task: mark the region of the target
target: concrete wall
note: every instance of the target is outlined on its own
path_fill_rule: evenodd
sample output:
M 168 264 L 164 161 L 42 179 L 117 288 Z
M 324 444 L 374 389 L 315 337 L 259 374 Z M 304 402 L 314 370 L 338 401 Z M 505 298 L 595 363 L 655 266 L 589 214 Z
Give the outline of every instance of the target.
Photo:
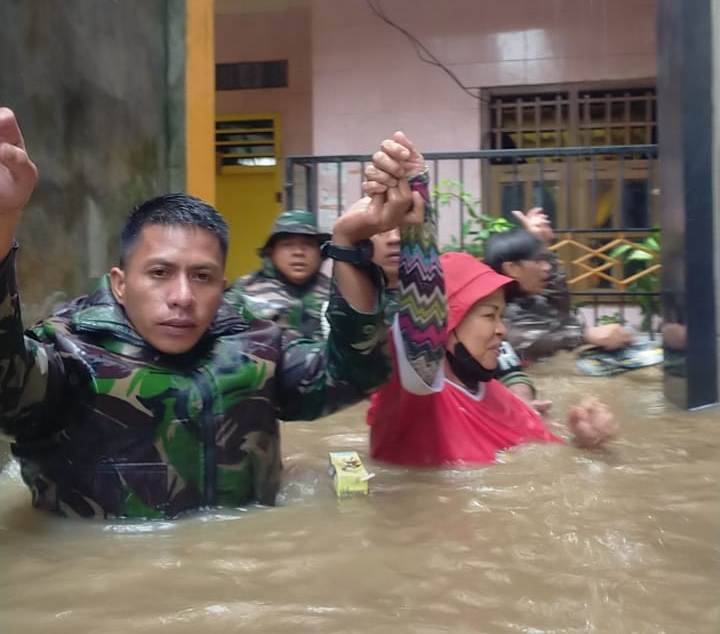
M 116 234 L 131 206 L 154 195 L 184 188 L 184 28 L 185 4 L 183 0 L 65 0 L 61 2 L 27 2 L 23 0 L 4 0 L 0 4 L 0 101 L 17 111 L 29 149 L 40 170 L 40 182 L 25 215 L 18 238 L 22 246 L 19 267 L 26 322 L 43 314 L 53 301 L 87 291 L 91 279 L 99 276 L 117 259 Z
M 637 79 L 655 77 L 655 0 L 457 0 L 383 0 L 378 3 L 388 17 L 413 34 L 468 86 L 489 87 L 567 82 Z M 369 152 L 390 131 L 400 128 L 412 135 L 423 149 L 435 151 L 473 149 L 480 147 L 480 102 L 464 93 L 442 70 L 420 61 L 409 39 L 374 16 L 366 0 L 311 0 L 312 14 L 313 123 L 313 153 L 324 154 Z

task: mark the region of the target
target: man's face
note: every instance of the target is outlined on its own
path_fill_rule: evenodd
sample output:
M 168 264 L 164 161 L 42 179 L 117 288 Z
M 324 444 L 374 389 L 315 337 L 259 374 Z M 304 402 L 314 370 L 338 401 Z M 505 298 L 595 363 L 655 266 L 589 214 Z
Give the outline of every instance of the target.
M 115 267 L 111 270 L 111 288 L 116 299 L 124 308 L 128 318 L 139 335 L 160 352 L 168 354 L 180 354 L 188 351 L 196 344 L 212 323 L 221 301 L 225 284 L 223 256 L 218 238 L 207 230 L 193 226 L 149 224 L 145 226 L 127 256 L 123 269 Z
M 400 248 L 401 244 L 400 235 L 400 230 L 396 228 L 385 232 L 374 235 L 371 239 L 373 243 L 373 262 L 384 270 L 390 285 L 393 286 L 397 283 L 399 273 L 400 259 Z
M 515 262 L 505 262 L 503 265 L 503 272 L 517 281 L 522 291 L 526 294 L 539 294 L 543 292 L 548 282 L 551 269 L 551 265 L 544 256 L 540 256 L 531 260 L 522 260 Z
M 270 253 L 270 259 L 277 270 L 284 275 L 287 280 L 296 285 L 302 285 L 317 273 L 322 262 L 322 258 L 317 237 L 306 235 L 284 235 L 275 240 Z

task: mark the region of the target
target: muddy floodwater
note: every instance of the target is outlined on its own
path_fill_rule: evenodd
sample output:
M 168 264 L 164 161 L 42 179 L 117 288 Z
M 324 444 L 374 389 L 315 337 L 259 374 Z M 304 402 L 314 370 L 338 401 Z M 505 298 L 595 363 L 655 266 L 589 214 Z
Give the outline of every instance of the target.
M 285 483 L 277 507 L 223 510 L 173 522 L 131 523 L 64 520 L 33 510 L 15 463 L 6 464 L 0 476 L 0 633 L 5 634 L 124 634 L 141 633 L 206 634 L 239 632 L 416 633 L 456 632 L 714 634 L 720 632 L 720 411 L 682 412 L 662 400 L 660 370 L 652 367 L 609 379 L 578 376 L 568 354 L 536 367 L 541 394 L 553 399 L 556 417 L 584 393 L 593 393 L 610 403 L 623 423 L 622 436 L 606 455 L 592 455 L 564 445 L 529 446 L 512 454 L 506 463 L 473 470 L 417 470 L 384 466 L 368 460 L 364 403 L 315 423 L 291 423 L 284 426 Z M 368 498 L 337 500 L 327 474 L 327 451 L 355 448 L 375 475 Z

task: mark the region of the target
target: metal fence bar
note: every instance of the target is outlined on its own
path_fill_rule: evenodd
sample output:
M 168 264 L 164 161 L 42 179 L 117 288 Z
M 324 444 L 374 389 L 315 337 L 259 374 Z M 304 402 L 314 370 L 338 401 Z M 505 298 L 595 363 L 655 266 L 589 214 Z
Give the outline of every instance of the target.
M 646 154 L 648 158 L 656 158 L 658 154 L 658 146 L 651 144 L 643 145 L 584 146 L 552 148 L 527 148 L 523 149 L 479 150 L 452 152 L 431 152 L 424 154 L 424 158 L 429 161 L 449 159 L 500 159 L 542 157 L 585 156 L 635 154 Z M 354 154 L 350 155 L 324 155 L 320 156 L 306 155 L 289 156 L 284 160 L 298 163 L 306 163 L 368 162 L 372 160 L 372 156 L 368 154 Z
M 337 162 L 337 217 L 341 217 L 339 216 L 342 215 L 342 168 L 343 162 Z
M 618 203 L 623 226 L 628 226 L 627 210 L 626 210 L 624 197 L 625 193 L 625 185 L 624 164 L 625 156 L 621 155 L 619 158 L 619 190 Z
M 317 165 L 312 164 L 310 167 L 309 176 L 307 180 L 307 192 L 306 196 L 307 202 L 307 210 L 311 211 L 317 215 Z
M 521 188 L 520 193 L 521 200 L 519 205 L 516 204 L 516 200 L 515 196 L 518 191 L 518 185 L 521 181 L 520 180 L 520 175 L 518 165 L 518 157 L 513 157 L 512 160 L 514 181 L 513 182 L 513 193 L 512 197 L 513 209 L 519 207 L 521 210 L 525 208 L 524 201 L 524 192 Z M 501 203 L 501 214 L 504 210 L 502 208 L 502 200 Z
M 549 163 L 562 165 L 560 179 L 564 185 L 564 208 L 569 211 L 592 202 L 593 208 L 587 216 L 587 222 L 594 222 L 594 215 L 601 193 L 598 178 L 601 174 L 605 159 L 615 158 L 616 170 L 612 177 L 614 186 L 620 188 L 616 198 L 619 209 L 614 209 L 613 224 L 630 224 L 638 221 L 639 215 L 629 216 L 634 199 L 625 190 L 629 173 L 626 161 L 637 159 L 649 161 L 645 196 L 648 212 L 656 205 L 653 199 L 656 193 L 657 167 L 658 147 L 652 144 L 638 145 L 538 148 L 520 148 L 509 150 L 482 150 L 455 152 L 432 152 L 424 155 L 432 170 L 434 185 L 440 183 L 444 162 L 456 160 L 460 183 L 464 183 L 467 174 L 465 160 L 478 160 L 483 185 L 483 164 L 508 165 L 508 178 L 501 182 L 510 186 L 504 193 L 501 185 L 499 206 L 516 205 L 526 206 L 528 190 L 526 184 L 530 182 L 535 205 L 545 202 L 545 186 L 548 175 Z M 294 200 L 300 191 L 298 179 L 305 178 L 305 200 L 307 209 L 317 214 L 319 173 L 321 165 L 332 163 L 336 168 L 334 187 L 337 193 L 337 213 L 341 215 L 343 207 L 343 170 L 346 163 L 360 163 L 360 189 L 362 189 L 365 165 L 372 159 L 371 155 L 334 155 L 330 156 L 291 156 L 286 159 L 284 171 L 284 189 L 287 208 L 300 203 Z M 644 297 L 660 297 L 660 293 L 595 288 L 569 291 L 574 303 L 585 301 L 592 306 L 592 313 L 597 321 L 603 303 L 615 305 L 624 319 L 628 307 Z M 638 239 L 655 231 L 654 227 L 599 227 L 580 228 L 576 225 L 567 228 L 555 227 L 556 234 L 565 234 L 568 240 L 587 241 L 608 244 L 617 238 Z M 462 229 L 467 215 L 467 206 L 461 196 L 459 203 L 459 241 L 461 248 L 466 246 Z M 537 171 L 530 170 L 531 177 L 525 174 L 522 164 L 530 158 L 538 162 Z M 439 194 L 436 187 L 432 195 L 437 207 Z M 483 189 L 483 198 L 488 198 L 492 191 Z M 332 172 L 321 177 L 332 179 Z M 511 192 L 513 200 L 506 198 Z M 574 159 L 586 159 L 578 163 Z
M 592 297 L 596 296 L 600 297 L 619 298 L 624 296 L 643 297 L 653 297 L 658 296 L 662 293 L 651 291 L 635 291 L 631 292 L 621 291 L 616 291 L 609 289 L 599 289 L 595 290 L 570 291 L 571 295 Z
M 360 182 L 360 188 L 361 196 L 365 196 L 362 189 L 362 185 L 364 181 L 364 175 L 365 171 L 366 163 L 365 161 L 361 161 L 360 164 L 360 172 L 359 176 Z
M 616 228 L 599 227 L 595 228 L 572 228 L 564 229 L 560 228 L 554 229 L 556 234 L 563 233 L 577 234 L 586 233 L 608 234 L 631 233 L 647 233 L 657 231 L 657 227 L 624 227 Z
M 294 207 L 294 186 L 295 182 L 294 175 L 295 163 L 286 160 L 284 167 L 284 182 L 285 204 L 286 209 L 290 209 Z

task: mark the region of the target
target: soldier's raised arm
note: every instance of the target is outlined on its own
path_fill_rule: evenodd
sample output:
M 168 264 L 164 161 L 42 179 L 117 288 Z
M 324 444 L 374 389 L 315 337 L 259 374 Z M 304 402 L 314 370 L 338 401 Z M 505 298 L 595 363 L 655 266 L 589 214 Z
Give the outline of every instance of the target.
M 15 275 L 15 233 L 23 211 L 37 183 L 37 171 L 25 148 L 23 137 L 13 111 L 0 107 L 0 432 L 15 438 L 34 438 L 46 432 L 43 428 L 49 417 L 45 415 L 52 406 L 47 394 L 61 394 L 60 386 L 64 376 L 62 364 L 57 353 L 38 342 L 24 336 Z
M 407 366 L 427 385 L 434 385 L 441 374 L 445 355 L 447 308 L 444 277 L 439 261 L 439 254 L 437 242 L 437 213 L 430 201 L 428 171 L 423 156 L 401 131 L 393 134 L 392 143 L 406 150 L 405 159 L 398 161 L 397 153 L 392 154 L 393 145 L 384 147 L 386 156 L 375 156 L 372 164 L 365 169 L 368 182 L 365 186 L 366 191 L 373 191 L 392 184 L 392 176 L 398 176 L 394 162 L 398 163 L 408 178 L 418 216 L 413 223 L 405 223 L 401 229 L 401 253 L 399 271 L 398 311 L 393 323 L 393 340 L 396 344 L 396 351 L 403 359 L 403 367 Z
M 333 228 L 332 245 L 324 253 L 335 260 L 332 287 L 327 317 L 331 329 L 327 344 L 311 344 L 303 340 L 291 342 L 284 351 L 279 375 L 281 419 L 315 418 L 360 399 L 388 379 L 390 371 L 390 362 L 386 345 L 386 330 L 382 300 L 382 272 L 372 261 L 372 251 L 368 243 L 371 236 L 398 226 L 422 222 L 422 200 L 412 191 L 407 179 L 397 167 L 397 175 L 387 187 L 373 193 L 371 200 L 360 201 L 338 219 Z M 408 150 L 389 139 L 383 143 L 382 154 L 387 157 L 407 158 Z

